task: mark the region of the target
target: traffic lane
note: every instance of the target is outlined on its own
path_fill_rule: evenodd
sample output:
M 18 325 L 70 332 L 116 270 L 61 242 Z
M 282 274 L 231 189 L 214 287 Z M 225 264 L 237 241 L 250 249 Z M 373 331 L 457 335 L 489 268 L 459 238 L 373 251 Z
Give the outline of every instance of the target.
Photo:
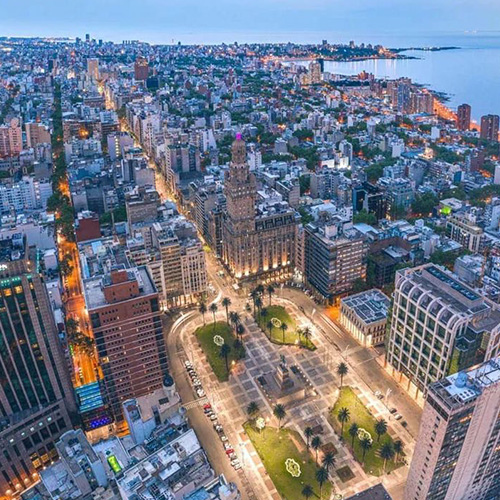
M 420 426 L 422 408 L 409 396 L 403 390 L 399 385 L 380 365 L 375 359 L 376 351 L 361 346 L 346 332 L 327 317 L 322 306 L 315 304 L 313 300 L 300 291 L 286 288 L 283 292 L 283 297 L 291 300 L 300 307 L 303 307 L 305 313 L 313 322 L 320 326 L 328 340 L 340 350 L 335 352 L 340 355 L 347 347 L 360 349 L 353 350 L 351 355 L 348 349 L 346 359 L 350 366 L 374 392 L 379 390 L 385 395 L 389 388 L 391 392 L 388 402 L 381 400 L 388 408 L 395 407 L 408 425 L 407 429 L 412 436 L 416 437 Z M 311 313 L 316 309 L 315 315 Z
M 202 407 L 195 407 L 187 411 L 188 422 L 195 432 L 213 468 L 217 474 L 223 473 L 227 480 L 236 483 L 243 499 L 247 497 L 240 477 L 230 464 L 229 460 L 224 450 L 222 443 L 213 427 L 213 423 L 204 414 Z M 188 323 L 194 319 L 195 315 L 186 315 L 185 319 L 176 324 L 169 318 L 163 316 L 163 330 L 168 353 L 170 373 L 174 379 L 182 403 L 186 404 L 194 399 L 194 395 L 189 378 L 178 348 L 179 337 L 181 330 L 186 327 Z M 179 348 L 183 349 L 179 343 Z

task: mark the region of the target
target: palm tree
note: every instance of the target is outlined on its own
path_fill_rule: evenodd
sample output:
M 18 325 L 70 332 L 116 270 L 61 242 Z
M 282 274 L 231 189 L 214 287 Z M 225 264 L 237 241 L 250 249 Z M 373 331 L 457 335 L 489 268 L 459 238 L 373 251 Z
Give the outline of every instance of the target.
M 352 439 L 352 442 L 351 442 L 353 450 L 354 450 L 354 440 L 357 435 L 359 428 L 358 424 L 355 422 L 353 422 L 349 428 L 348 432 Z
M 251 401 L 248 405 L 246 410 L 247 414 L 252 421 L 255 417 L 256 417 L 260 410 L 259 405 L 256 401 Z
M 314 436 L 311 441 L 311 446 L 314 451 L 315 449 L 316 459 L 316 466 L 318 463 L 318 456 L 319 450 L 322 444 L 321 439 L 319 436 Z
M 229 308 L 231 304 L 231 300 L 229 298 L 225 297 L 222 300 L 222 304 L 224 308 L 225 306 L 227 322 L 229 325 Z
M 243 325 L 240 323 L 239 323 L 236 328 L 236 332 L 239 337 L 241 342 L 241 337 L 243 334 L 245 330 Z
M 260 312 L 260 316 L 265 320 L 265 319 L 268 315 L 268 311 L 267 308 L 263 307 Z
M 314 493 L 313 489 L 309 484 L 305 484 L 301 492 L 302 496 L 306 499 L 308 499 L 314 495 Z
M 384 419 L 380 419 L 376 422 L 375 427 L 375 431 L 378 437 L 377 442 L 381 442 L 380 441 L 381 436 L 387 433 L 388 427 L 387 423 Z
M 327 470 L 323 467 L 316 471 L 316 480 L 318 481 L 320 488 L 320 494 L 319 496 L 320 500 L 321 500 L 322 496 L 322 489 L 323 485 L 328 479 L 329 475 Z
M 210 310 L 213 314 L 213 323 L 214 329 L 215 331 L 216 319 L 216 312 L 218 311 L 218 307 L 216 303 L 212 303 L 209 308 Z
M 269 339 L 273 338 L 272 337 L 272 329 L 274 325 L 272 321 L 268 321 L 267 323 L 267 327 L 269 331 Z
M 229 320 L 235 330 L 236 330 L 237 326 L 241 321 L 240 314 L 237 312 L 232 311 L 232 312 L 229 313 Z
M 373 444 L 372 440 L 368 437 L 364 436 L 360 441 L 360 445 L 363 451 L 362 456 L 362 461 L 364 465 L 365 456 L 367 452 L 371 448 Z
M 343 362 L 341 362 L 338 366 L 336 371 L 337 375 L 339 375 L 341 379 L 340 388 L 342 388 L 343 384 L 343 380 L 344 376 L 348 374 L 349 370 L 347 364 Z
M 326 469 L 328 472 L 330 467 L 334 466 L 335 462 L 335 456 L 333 452 L 334 451 L 329 451 L 324 454 L 322 461 L 322 464 Z
M 397 464 L 399 457 L 403 452 L 404 445 L 403 445 L 402 441 L 398 440 L 397 439 L 394 443 L 395 461 Z
M 383 471 L 385 475 L 387 461 L 393 458 L 395 454 L 395 452 L 391 443 L 384 443 L 381 448 L 379 454 L 380 452 L 380 457 L 384 459 Z
M 337 416 L 337 418 L 341 424 L 341 440 L 343 440 L 343 431 L 344 425 L 350 418 L 350 413 L 348 408 L 344 407 L 339 409 Z
M 265 289 L 263 285 L 261 284 L 260 284 L 256 287 L 255 291 L 256 290 L 259 295 L 262 295 L 264 293 Z
M 202 315 L 203 319 L 203 323 L 205 324 L 205 314 L 207 311 L 207 307 L 205 302 L 201 302 L 198 309 L 199 311 Z
M 314 433 L 312 428 L 308 426 L 304 430 L 304 434 L 306 438 L 306 443 L 308 449 L 310 445 L 310 440 Z
M 257 309 L 259 318 L 260 319 L 261 312 L 262 306 L 263 305 L 262 300 L 260 296 L 258 296 L 255 300 L 255 305 Z
M 231 348 L 228 344 L 224 343 L 221 347 L 220 349 L 219 356 L 225 360 L 225 364 L 227 373 L 229 374 L 229 362 L 228 357 L 231 350 Z
M 275 289 L 272 284 L 269 284 L 267 287 L 267 291 L 269 298 L 269 306 L 271 306 L 272 296 L 272 295 L 275 291 Z
M 288 325 L 286 323 L 282 322 L 280 326 L 280 328 L 282 331 L 282 341 L 284 345 L 285 343 L 285 333 L 288 328 Z
M 302 335 L 305 341 L 305 343 L 309 343 L 307 342 L 310 341 L 312 334 L 310 327 L 304 327 L 302 331 Z
M 256 315 L 256 301 L 259 296 L 259 292 L 255 289 L 250 293 L 250 295 L 253 301 L 253 310 L 254 318 Z
M 281 421 L 285 418 L 286 414 L 286 412 L 285 407 L 281 404 L 276 404 L 273 410 L 273 414 L 278 421 L 278 430 L 282 429 L 281 428 Z

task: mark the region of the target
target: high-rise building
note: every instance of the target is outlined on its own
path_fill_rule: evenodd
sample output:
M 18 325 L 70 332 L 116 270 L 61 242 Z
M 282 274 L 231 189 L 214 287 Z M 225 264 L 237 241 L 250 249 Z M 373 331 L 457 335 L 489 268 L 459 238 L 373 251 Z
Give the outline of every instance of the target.
M 116 422 L 123 422 L 122 404 L 125 400 L 146 395 L 162 387 L 164 377 L 168 372 L 167 361 L 161 321 L 158 293 L 154 284 L 145 267 L 129 268 L 122 265 L 103 276 L 98 275 L 83 281 L 85 301 L 88 310 L 94 338 L 102 370 L 106 401 Z
M 51 142 L 51 135 L 48 126 L 43 124 L 34 122 L 30 122 L 25 124 L 26 138 L 26 143 L 28 148 L 35 148 L 36 145 L 45 143 L 50 144 Z
M 139 81 L 143 81 L 147 80 L 149 72 L 149 65 L 147 59 L 143 57 L 138 57 L 135 62 L 134 67 L 134 74 L 135 80 Z
M 94 80 L 95 81 L 99 79 L 99 59 L 95 58 L 88 58 L 87 61 L 87 72 L 90 78 Z
M 457 126 L 458 130 L 463 131 L 470 130 L 471 116 L 471 106 L 467 104 L 463 104 L 458 106 L 457 113 Z
M 321 62 L 317 61 L 312 61 L 309 65 L 309 72 L 310 80 L 311 84 L 317 84 L 321 83 L 322 75 L 322 66 Z
M 494 115 L 490 114 L 482 117 L 481 120 L 480 138 L 490 141 L 498 142 L 499 124 L 500 119 L 499 115 Z
M 355 229 L 350 232 L 343 231 L 329 221 L 310 223 L 305 228 L 304 263 L 306 284 L 323 297 L 331 302 L 341 295 L 351 291 L 354 283 L 358 279 L 364 280 L 366 276 L 366 265 L 367 245 L 359 233 Z
M 442 379 L 430 385 L 421 421 L 421 425 L 405 489 L 404 500 L 492 500 L 500 498 L 500 357 L 482 364 Z
M 446 233 L 451 239 L 458 242 L 466 249 L 475 253 L 482 251 L 484 243 L 485 237 L 483 229 L 475 224 L 475 223 L 462 216 L 450 216 L 446 222 Z
M 390 371 L 400 382 L 406 386 L 409 393 L 416 396 L 425 391 L 430 384 L 448 375 L 467 368 L 495 356 L 499 348 L 500 328 L 500 312 L 494 305 L 470 288 L 459 282 L 453 274 L 433 264 L 396 271 L 394 298 L 389 336 L 386 345 L 386 358 Z
M 0 125 L 0 158 L 18 155 L 23 150 L 22 131 L 18 118 L 13 118 L 8 125 Z
M 45 285 L 33 266 L 33 259 L 29 259 L 23 236 L 19 233 L 0 242 L 0 388 L 0 439 L 2 456 L 0 460 L 0 496 L 9 496 L 31 485 L 37 478 L 37 472 L 57 458 L 55 443 L 61 435 L 72 427 L 71 416 L 77 413 L 67 364 L 63 353 Z
M 293 269 L 295 258 L 295 241 L 299 215 L 285 202 L 269 204 L 263 203 L 256 207 L 257 192 L 255 175 L 249 171 L 246 153 L 246 145 L 239 134 L 232 146 L 232 159 L 229 170 L 226 174 L 224 188 L 227 206 L 223 229 L 223 261 L 233 275 L 239 279 L 254 277 L 264 274 L 272 274 L 275 278 L 283 277 Z

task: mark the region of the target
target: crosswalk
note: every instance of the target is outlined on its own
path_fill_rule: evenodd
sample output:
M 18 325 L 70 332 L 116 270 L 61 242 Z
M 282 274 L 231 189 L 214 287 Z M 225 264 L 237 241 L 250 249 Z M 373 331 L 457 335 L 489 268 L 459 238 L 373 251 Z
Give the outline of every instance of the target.
M 182 406 L 185 410 L 189 410 L 208 403 L 208 399 L 205 395 L 205 397 L 194 400 L 193 400 L 182 405 Z

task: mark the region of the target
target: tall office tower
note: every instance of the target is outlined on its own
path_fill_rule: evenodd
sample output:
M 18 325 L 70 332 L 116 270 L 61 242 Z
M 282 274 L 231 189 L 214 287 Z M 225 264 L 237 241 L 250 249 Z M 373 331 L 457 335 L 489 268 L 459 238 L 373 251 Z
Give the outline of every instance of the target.
M 77 412 L 67 364 L 63 354 L 45 286 L 34 267 L 34 259 L 29 259 L 22 234 L 14 234 L 11 238 L 0 241 L 0 457 L 0 497 L 13 495 L 37 481 L 37 472 L 57 458 L 55 443 L 63 433 L 72 428 L 71 417 Z
M 499 124 L 500 119 L 499 115 L 493 115 L 489 114 L 482 117 L 481 120 L 480 138 L 490 141 L 498 142 Z
M 404 384 L 411 395 L 418 396 L 421 392 L 425 392 L 430 384 L 446 376 L 492 358 L 498 353 L 500 333 L 500 312 L 496 306 L 470 288 L 459 282 L 454 275 L 440 267 L 428 264 L 423 266 L 398 271 L 396 275 L 393 308 L 389 335 L 386 345 L 386 361 L 392 369 L 392 374 Z
M 321 83 L 322 71 L 322 66 L 321 62 L 317 61 L 312 61 L 309 65 L 309 72 L 310 80 L 312 84 L 317 84 Z
M 149 72 L 149 65 L 147 59 L 143 57 L 137 57 L 137 58 L 134 65 L 134 74 L 135 80 L 140 80 L 144 81 L 147 80 Z
M 107 403 L 116 422 L 123 422 L 122 401 L 148 394 L 162 387 L 163 378 L 168 372 L 166 354 L 161 321 L 158 294 L 153 282 L 144 266 L 134 268 L 120 268 L 112 270 L 109 274 L 86 279 L 84 283 L 84 294 L 102 371 Z
M 99 76 L 99 60 L 96 58 L 88 58 L 87 61 L 87 72 L 90 78 L 94 80 L 98 80 Z
M 277 279 L 283 277 L 293 269 L 295 258 L 295 243 L 298 221 L 298 217 L 294 210 L 285 202 L 267 204 L 263 203 L 256 207 L 257 188 L 254 174 L 249 171 L 246 154 L 246 145 L 239 134 L 232 146 L 232 159 L 229 170 L 226 174 L 224 188 L 227 206 L 223 229 L 223 261 L 233 275 L 239 279 L 255 277 L 264 274 L 272 275 Z
M 500 357 L 465 371 L 444 378 L 430 386 L 422 417 L 420 430 L 406 485 L 404 500 L 492 500 L 500 498 Z
M 51 136 L 49 128 L 47 125 L 42 124 L 34 122 L 30 122 L 25 124 L 26 138 L 26 143 L 28 148 L 35 148 L 39 144 L 51 144 Z
M 467 104 L 463 104 L 458 106 L 457 113 L 457 126 L 458 130 L 463 131 L 470 130 L 471 116 L 471 106 Z
M 18 118 L 13 118 L 8 125 L 0 125 L 0 158 L 18 155 L 23 150 L 22 131 Z

